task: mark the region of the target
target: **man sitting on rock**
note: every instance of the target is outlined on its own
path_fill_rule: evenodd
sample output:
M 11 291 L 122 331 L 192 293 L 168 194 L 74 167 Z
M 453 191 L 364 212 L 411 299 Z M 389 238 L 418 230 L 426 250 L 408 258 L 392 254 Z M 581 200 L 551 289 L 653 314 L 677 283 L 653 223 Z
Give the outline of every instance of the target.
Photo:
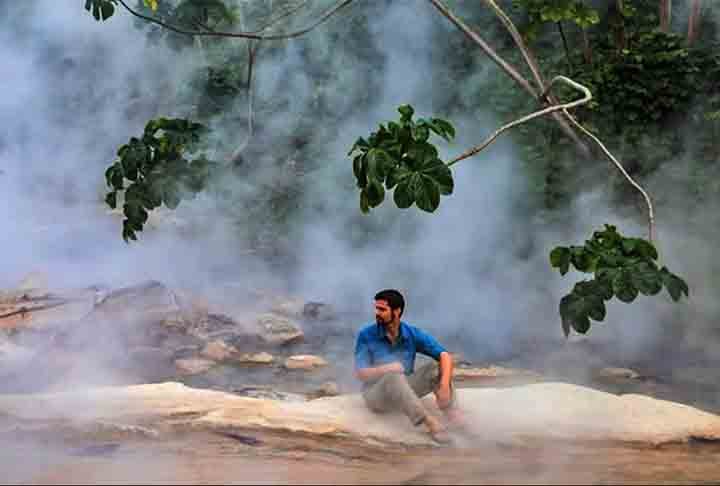
M 451 382 L 453 367 L 452 357 L 434 338 L 425 332 L 400 320 L 405 306 L 404 298 L 398 290 L 388 289 L 375 294 L 375 308 L 376 324 L 371 324 L 362 329 L 357 338 L 355 352 L 355 374 L 363 383 L 363 397 L 368 408 L 374 412 L 381 413 L 394 410 L 402 410 L 414 425 L 425 424 L 431 437 L 437 442 L 448 443 L 452 440 L 442 422 L 426 410 L 420 398 L 434 391 L 437 404 L 451 422 L 457 422 L 459 418 L 455 404 L 454 390 Z M 415 359 L 418 352 L 437 360 L 414 371 Z

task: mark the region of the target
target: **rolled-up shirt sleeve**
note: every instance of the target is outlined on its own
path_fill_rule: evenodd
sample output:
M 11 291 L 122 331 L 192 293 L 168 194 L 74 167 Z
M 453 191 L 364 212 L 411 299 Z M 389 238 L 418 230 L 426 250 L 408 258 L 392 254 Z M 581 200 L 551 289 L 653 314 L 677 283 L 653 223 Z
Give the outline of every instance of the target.
M 440 354 L 447 351 L 436 339 L 429 334 L 419 329 L 416 329 L 415 339 L 416 341 L 416 350 L 420 353 L 429 356 L 436 360 L 440 360 Z
M 371 363 L 370 354 L 367 338 L 362 332 L 358 337 L 356 341 L 355 352 L 355 370 L 371 367 Z

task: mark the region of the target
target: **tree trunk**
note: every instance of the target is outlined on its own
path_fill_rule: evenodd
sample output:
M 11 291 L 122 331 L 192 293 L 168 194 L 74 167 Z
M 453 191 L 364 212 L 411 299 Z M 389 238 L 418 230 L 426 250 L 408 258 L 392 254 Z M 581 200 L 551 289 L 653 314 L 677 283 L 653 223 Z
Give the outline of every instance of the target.
M 672 0 L 660 0 L 659 9 L 660 25 L 660 29 L 664 32 L 669 32 L 670 28 L 671 14 L 672 4 Z
M 688 26 L 687 39 L 688 44 L 692 44 L 697 38 L 699 30 L 699 24 L 701 16 L 702 0 L 691 0 L 691 7 L 690 14 L 688 22 Z
M 621 51 L 627 47 L 625 24 L 625 18 L 623 14 L 624 6 L 624 0 L 616 0 L 614 7 L 609 12 L 609 21 L 615 42 L 615 45 L 618 51 Z
M 585 62 L 589 65 L 592 64 L 592 47 L 589 41 L 587 30 L 583 28 L 582 30 L 583 52 Z

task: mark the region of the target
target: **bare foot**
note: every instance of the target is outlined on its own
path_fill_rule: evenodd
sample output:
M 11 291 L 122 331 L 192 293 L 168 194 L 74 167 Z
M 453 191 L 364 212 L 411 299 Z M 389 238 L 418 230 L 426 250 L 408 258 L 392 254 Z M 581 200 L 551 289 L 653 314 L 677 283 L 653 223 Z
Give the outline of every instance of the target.
M 443 411 L 449 427 L 454 430 L 463 428 L 466 424 L 466 420 L 463 413 L 456 407 L 451 407 Z
M 428 415 L 425 419 L 425 423 L 428 429 L 429 434 L 432 439 L 436 442 L 443 444 L 448 444 L 452 443 L 452 438 L 443 424 L 436 418 L 434 416 Z

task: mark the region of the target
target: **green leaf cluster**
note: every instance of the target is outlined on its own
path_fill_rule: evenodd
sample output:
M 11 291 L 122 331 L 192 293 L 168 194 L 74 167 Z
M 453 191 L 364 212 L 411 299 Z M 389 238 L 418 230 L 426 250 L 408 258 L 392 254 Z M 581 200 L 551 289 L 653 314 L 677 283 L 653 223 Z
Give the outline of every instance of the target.
M 561 275 L 565 275 L 572 265 L 575 269 L 581 272 L 594 274 L 594 278 L 576 283 L 572 291 L 561 299 L 559 307 L 564 335 L 568 336 L 571 328 L 582 334 L 587 333 L 591 325 L 591 320 L 602 322 L 606 315 L 605 302 L 615 297 L 625 303 L 631 303 L 639 294 L 648 295 L 656 295 L 665 287 L 673 300 L 678 301 L 683 295 L 688 296 L 689 289 L 685 281 L 669 271 L 666 267 L 658 268 L 656 261 L 659 255 L 652 242 L 639 238 L 627 238 L 618 233 L 615 226 L 606 225 L 604 230 L 594 232 L 592 238 L 586 241 L 583 246 L 557 247 L 550 252 L 550 262 L 552 267 L 557 268 Z
M 124 216 L 122 236 L 125 241 L 137 239 L 136 232 L 142 231 L 150 211 L 164 204 L 171 209 L 175 209 L 183 199 L 191 198 L 206 187 L 212 170 L 218 165 L 201 155 L 191 160 L 187 156 L 197 151 L 202 136 L 206 130 L 203 125 L 183 119 L 158 118 L 149 121 L 141 138 L 132 137 L 127 144 L 122 145 L 117 152 L 118 159 L 105 171 L 106 184 L 111 190 L 106 194 L 105 202 L 112 210 L 117 207 L 119 193 L 124 197 L 123 212 Z
M 454 183 L 450 168 L 439 158 L 437 148 L 428 141 L 432 132 L 450 142 L 455 137 L 455 129 L 448 121 L 438 118 L 413 120 L 414 110 L 410 105 L 403 105 L 398 108 L 401 119 L 383 124 L 366 139 L 359 137 L 348 153 L 353 159 L 353 170 L 360 193 L 360 208 L 364 214 L 383 203 L 387 190 L 394 190 L 393 199 L 397 207 L 404 209 L 416 204 L 419 209 L 428 212 L 433 212 L 439 207 L 441 195 L 449 195 L 453 193 Z

